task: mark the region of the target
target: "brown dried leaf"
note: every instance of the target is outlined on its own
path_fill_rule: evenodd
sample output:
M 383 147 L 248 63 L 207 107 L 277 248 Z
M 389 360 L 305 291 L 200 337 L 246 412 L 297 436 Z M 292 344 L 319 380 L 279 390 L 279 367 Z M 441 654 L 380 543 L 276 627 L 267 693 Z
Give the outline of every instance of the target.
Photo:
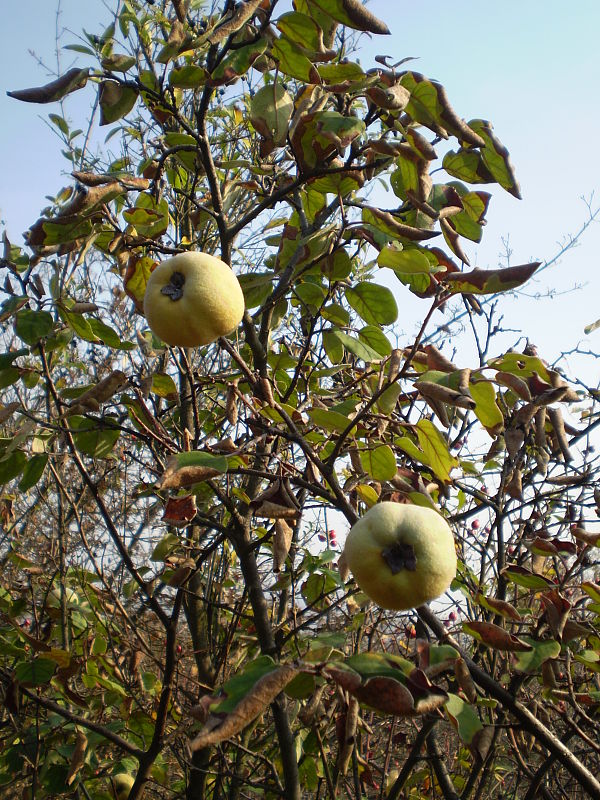
M 462 624 L 464 632 L 472 636 L 493 649 L 512 652 L 523 652 L 533 650 L 532 646 L 500 627 L 492 623 L 477 621 L 469 621 Z
M 181 488 L 185 488 L 210 479 L 220 474 L 219 470 L 211 467 L 194 465 L 180 467 L 176 456 L 172 456 L 167 463 L 165 471 L 156 484 L 158 488 L 163 490 L 168 489 L 176 490 Z
M 470 703 L 475 703 L 477 699 L 477 695 L 476 688 L 466 663 L 461 656 L 454 661 L 454 668 L 455 676 L 459 686 L 462 690 Z
M 251 722 L 263 712 L 266 708 L 299 672 L 297 667 L 290 665 L 282 665 L 260 678 L 251 689 L 225 718 L 215 717 L 209 718 L 204 727 L 190 744 L 192 752 L 214 745 L 234 736 L 245 728 Z
M 68 414 L 79 414 L 88 411 L 97 411 L 101 405 L 109 400 L 117 393 L 126 387 L 128 382 L 127 376 L 121 370 L 115 370 L 103 379 L 97 384 L 84 392 L 70 404 Z
M 273 572 L 278 573 L 285 562 L 291 546 L 293 535 L 293 528 L 283 519 L 276 519 L 275 526 L 275 531 L 273 539 Z
M 182 497 L 169 497 L 166 504 L 163 516 L 163 523 L 177 527 L 186 527 L 196 516 L 197 510 L 196 495 L 187 495 Z
M 443 385 L 428 381 L 415 381 L 414 386 L 420 393 L 423 397 L 434 399 L 452 406 L 471 410 L 475 408 L 476 404 L 471 396 L 460 392 Z
M 66 782 L 67 786 L 70 786 L 74 781 L 85 760 L 85 755 L 88 741 L 86 736 L 82 731 L 78 730 L 76 736 L 75 746 L 71 757 Z
M 59 100 L 68 94 L 85 86 L 88 78 L 89 70 L 87 69 L 72 68 L 63 75 L 44 86 L 21 90 L 11 91 L 7 92 L 8 96 L 26 102 L 43 104 Z

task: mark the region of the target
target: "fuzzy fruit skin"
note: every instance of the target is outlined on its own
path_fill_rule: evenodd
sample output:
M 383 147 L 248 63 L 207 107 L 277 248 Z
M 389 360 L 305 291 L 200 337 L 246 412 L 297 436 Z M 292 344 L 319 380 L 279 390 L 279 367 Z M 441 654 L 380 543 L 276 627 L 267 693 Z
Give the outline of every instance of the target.
M 194 347 L 208 344 L 236 329 L 244 314 L 244 297 L 239 281 L 228 265 L 212 255 L 195 252 L 187 252 L 179 254 L 160 263 L 149 276 L 144 298 L 144 312 L 149 326 L 156 336 L 171 346 Z M 185 278 L 180 299 L 174 300 L 161 290 L 170 283 L 174 273 L 180 273 Z
M 345 542 L 345 556 L 356 581 L 362 591 L 381 607 L 396 610 L 406 610 L 417 607 L 434 599 L 446 591 L 456 574 L 457 561 L 453 535 L 446 521 L 434 510 L 414 505 L 408 505 L 391 502 L 382 502 L 373 506 L 351 529 Z M 394 575 L 382 552 L 397 543 L 412 546 L 416 560 L 416 567 L 414 571 L 404 568 Z
M 134 777 L 126 773 L 119 773 L 114 775 L 112 779 L 116 800 L 127 800 L 131 789 L 134 783 Z

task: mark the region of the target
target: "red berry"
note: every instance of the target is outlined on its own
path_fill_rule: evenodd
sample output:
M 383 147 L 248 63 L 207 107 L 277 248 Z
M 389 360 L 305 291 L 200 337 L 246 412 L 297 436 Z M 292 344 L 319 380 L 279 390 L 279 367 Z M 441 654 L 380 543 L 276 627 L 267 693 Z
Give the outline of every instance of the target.
M 318 537 L 319 541 L 324 542 L 326 541 L 326 536 L 322 534 L 319 534 Z
M 480 523 L 478 519 L 474 519 L 471 523 L 471 527 L 474 531 L 475 530 L 479 529 L 480 525 Z
M 457 615 L 455 611 L 451 611 L 449 615 L 448 619 L 452 622 L 456 621 L 457 617 Z
M 177 645 L 176 648 L 176 652 L 178 655 L 182 653 L 183 649 L 181 645 Z

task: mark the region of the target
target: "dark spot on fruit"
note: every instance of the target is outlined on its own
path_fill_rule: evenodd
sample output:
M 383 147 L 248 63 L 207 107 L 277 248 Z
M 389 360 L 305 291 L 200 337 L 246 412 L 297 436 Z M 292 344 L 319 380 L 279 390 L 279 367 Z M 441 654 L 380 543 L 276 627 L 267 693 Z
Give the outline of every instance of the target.
M 404 543 L 398 542 L 382 551 L 382 556 L 388 565 L 393 575 L 398 574 L 401 570 L 406 569 L 409 571 L 415 571 L 417 566 L 416 557 L 412 545 Z
M 169 282 L 161 289 L 161 293 L 169 297 L 171 300 L 176 301 L 183 297 L 183 287 L 185 283 L 185 276 L 179 272 L 174 272 L 171 277 Z

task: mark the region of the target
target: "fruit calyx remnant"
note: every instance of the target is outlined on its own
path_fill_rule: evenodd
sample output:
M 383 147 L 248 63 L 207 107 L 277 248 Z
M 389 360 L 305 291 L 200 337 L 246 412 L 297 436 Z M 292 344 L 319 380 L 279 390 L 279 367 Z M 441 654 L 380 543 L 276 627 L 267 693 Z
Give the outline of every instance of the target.
M 396 543 L 384 549 L 381 554 L 394 576 L 404 569 L 411 571 L 416 571 L 417 565 L 414 549 L 412 544 L 396 542 Z
M 171 276 L 170 281 L 161 289 L 161 293 L 169 297 L 171 300 L 176 301 L 183 297 L 183 287 L 185 283 L 185 277 L 181 272 L 175 271 Z

